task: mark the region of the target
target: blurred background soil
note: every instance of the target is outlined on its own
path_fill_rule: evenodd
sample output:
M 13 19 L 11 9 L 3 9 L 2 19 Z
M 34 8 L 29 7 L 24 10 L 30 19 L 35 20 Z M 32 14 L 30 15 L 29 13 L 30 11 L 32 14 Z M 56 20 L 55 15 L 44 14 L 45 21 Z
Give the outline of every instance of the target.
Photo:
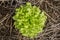
M 0 40 L 60 40 L 60 0 L 0 0 Z M 15 8 L 19 7 L 21 5 L 27 3 L 25 2 L 29 2 L 33 4 L 31 5 L 35 5 L 40 7 L 42 11 L 43 10 L 46 11 L 46 14 L 48 18 L 46 23 L 46 27 L 44 28 L 44 32 L 37 34 L 39 35 L 35 38 L 32 38 L 32 39 L 21 35 L 21 32 L 20 34 L 18 30 L 14 28 L 14 24 L 13 26 L 14 20 L 13 21 L 12 17 L 15 13 L 13 12 L 15 12 Z

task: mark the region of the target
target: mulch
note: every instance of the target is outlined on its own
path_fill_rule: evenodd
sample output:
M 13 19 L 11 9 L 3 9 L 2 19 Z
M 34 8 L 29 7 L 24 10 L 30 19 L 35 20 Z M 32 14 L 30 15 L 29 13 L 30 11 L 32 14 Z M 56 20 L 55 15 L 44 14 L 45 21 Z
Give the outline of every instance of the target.
M 0 0 L 0 40 L 60 40 L 60 0 Z M 43 32 L 38 34 L 36 38 L 31 38 L 33 39 L 26 37 L 21 35 L 23 34 L 19 33 L 19 30 L 15 29 L 13 23 L 14 23 L 14 19 L 13 21 L 12 17 L 15 13 L 13 12 L 15 12 L 15 8 L 19 7 L 21 5 L 26 3 L 27 2 L 31 2 L 33 6 L 34 5 L 39 6 L 41 9 L 42 10 L 46 11 L 46 14 L 48 18 L 46 24 L 45 23 L 46 27 L 45 27 Z

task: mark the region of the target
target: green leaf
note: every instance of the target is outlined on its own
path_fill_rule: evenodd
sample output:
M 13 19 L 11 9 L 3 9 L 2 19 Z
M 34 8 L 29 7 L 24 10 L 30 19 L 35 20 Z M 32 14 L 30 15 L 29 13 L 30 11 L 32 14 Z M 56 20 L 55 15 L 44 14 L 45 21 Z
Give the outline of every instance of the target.
M 47 17 L 45 14 L 47 12 L 43 11 L 41 13 L 41 9 L 40 11 L 39 7 L 35 6 L 36 5 L 32 6 L 31 3 L 27 2 L 26 5 L 22 5 L 18 8 L 16 8 L 15 15 L 13 17 L 14 21 L 15 20 L 14 24 L 16 29 L 18 29 L 20 33 L 22 33 L 23 36 L 26 36 L 31 38 L 36 37 L 38 33 L 43 32 L 43 28 L 44 28 Z

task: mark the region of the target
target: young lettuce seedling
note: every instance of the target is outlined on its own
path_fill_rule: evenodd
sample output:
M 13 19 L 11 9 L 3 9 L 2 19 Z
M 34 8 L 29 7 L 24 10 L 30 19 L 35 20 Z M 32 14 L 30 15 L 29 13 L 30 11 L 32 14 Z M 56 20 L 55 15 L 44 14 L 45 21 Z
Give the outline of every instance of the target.
M 44 11 L 40 12 L 42 11 L 38 8 L 40 7 L 32 6 L 31 3 L 27 2 L 26 5 L 22 5 L 18 8 L 16 8 L 16 11 L 14 16 L 13 17 L 14 21 L 15 20 L 14 24 L 16 29 L 19 29 L 19 32 L 22 33 L 23 36 L 26 36 L 31 38 L 36 37 L 38 33 L 42 32 L 45 25 L 45 24 L 47 17 L 48 16 L 46 16 Z

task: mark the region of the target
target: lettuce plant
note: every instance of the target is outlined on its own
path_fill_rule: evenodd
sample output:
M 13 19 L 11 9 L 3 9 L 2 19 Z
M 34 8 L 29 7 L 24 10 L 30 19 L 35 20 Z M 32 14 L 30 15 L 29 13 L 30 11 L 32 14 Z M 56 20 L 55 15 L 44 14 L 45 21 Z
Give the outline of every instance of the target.
M 19 29 L 19 32 L 22 33 L 23 36 L 26 36 L 31 38 L 36 37 L 38 33 L 42 32 L 45 25 L 45 22 L 47 18 L 47 16 L 46 16 L 44 11 L 41 12 L 41 9 L 40 11 L 39 7 L 34 6 L 36 5 L 32 6 L 31 3 L 27 2 L 26 5 L 22 5 L 18 8 L 16 8 L 16 11 L 14 16 L 13 17 L 14 21 L 15 20 L 14 24 L 16 29 Z

